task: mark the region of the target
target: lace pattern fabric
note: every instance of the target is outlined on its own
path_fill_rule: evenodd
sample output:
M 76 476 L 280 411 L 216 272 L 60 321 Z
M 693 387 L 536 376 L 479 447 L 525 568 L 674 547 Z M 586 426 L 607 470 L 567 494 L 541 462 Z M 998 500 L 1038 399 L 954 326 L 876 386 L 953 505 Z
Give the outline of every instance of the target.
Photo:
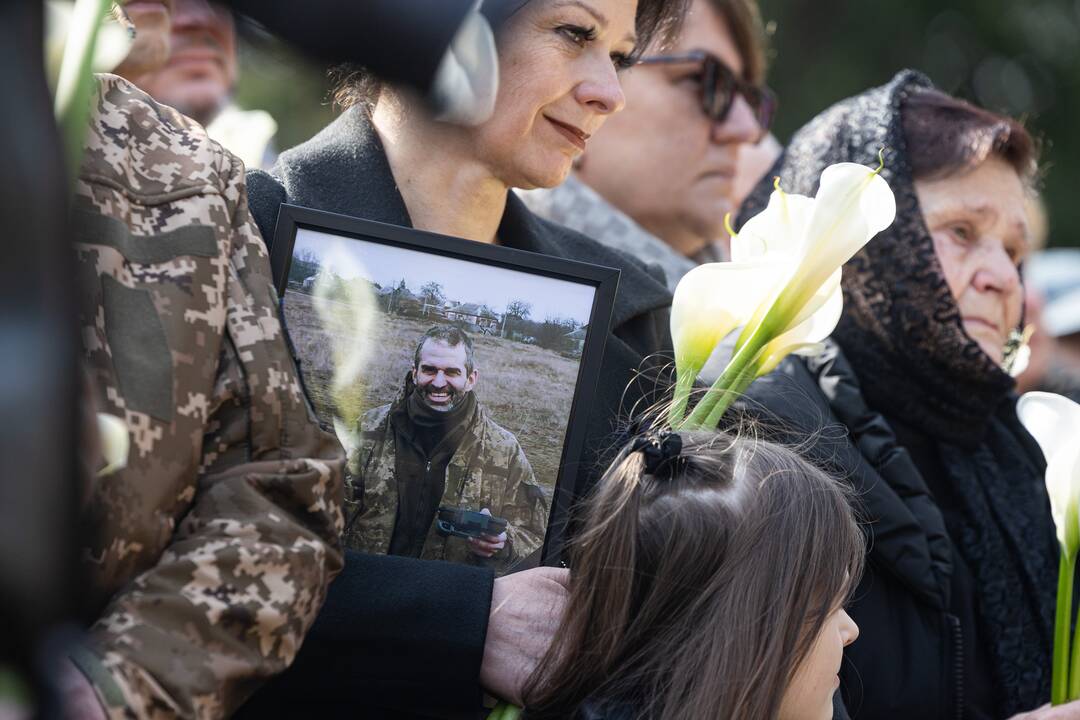
M 1010 397 L 1015 382 L 963 331 L 960 312 L 948 286 L 916 195 L 901 119 L 901 105 L 909 93 L 933 86 L 924 75 L 907 69 L 885 85 L 834 105 L 798 132 L 772 169 L 744 204 L 739 224 L 766 206 L 775 175 L 785 191 L 813 196 L 822 170 L 832 163 L 851 162 L 877 167 L 879 151 L 884 148 L 885 165 L 881 173 L 896 195 L 897 215 L 894 224 L 873 239 L 843 268 L 844 312 L 833 335 L 852 364 L 869 406 L 921 430 L 937 444 L 950 479 L 964 499 L 964 531 L 950 542 L 972 567 L 980 625 L 986 634 L 1005 714 L 1029 710 L 1048 701 L 1050 644 L 1057 562 L 1053 528 L 1042 478 L 1042 458 L 1025 449 L 1026 434 L 1016 421 Z

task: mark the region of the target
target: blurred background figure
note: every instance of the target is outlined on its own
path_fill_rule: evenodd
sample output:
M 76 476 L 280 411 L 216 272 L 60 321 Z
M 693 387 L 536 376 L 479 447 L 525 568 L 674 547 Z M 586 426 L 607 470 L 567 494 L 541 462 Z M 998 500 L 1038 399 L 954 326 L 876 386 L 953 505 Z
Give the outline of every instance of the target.
M 775 136 L 769 133 L 756 144 L 743 146 L 739 152 L 734 183 L 734 198 L 736 205 L 740 206 L 757 184 L 759 180 L 767 174 L 781 153 L 783 148 Z M 724 236 L 725 243 L 730 242 L 725 230 Z
M 697 263 L 726 257 L 724 216 L 736 210 L 740 186 L 744 196 L 760 175 L 739 182 L 741 154 L 764 138 L 776 103 L 763 84 L 765 73 L 765 37 L 756 0 L 694 0 L 681 35 L 670 49 L 649 48 L 640 65 L 624 72 L 622 82 L 626 100 L 626 111 L 613 117 L 591 141 L 574 172 L 562 186 L 520 193 L 535 213 L 661 267 L 670 288 Z M 780 150 L 774 139 L 761 158 L 744 166 L 748 176 L 765 171 Z
M 1036 326 L 1031 341 L 1031 359 L 1027 369 L 1018 379 L 1019 391 L 1040 390 L 1062 394 L 1080 403 L 1080 248 L 1055 248 L 1036 253 L 1025 264 L 1027 322 Z
M 272 142 L 278 125 L 265 110 L 243 110 L 233 102 L 238 76 L 237 30 L 233 12 L 224 4 L 202 0 L 173 0 L 174 9 L 170 53 L 166 63 L 154 71 L 129 70 L 122 66 L 117 71 L 162 103 L 173 107 L 206 127 L 208 134 L 242 159 L 248 168 L 270 167 L 276 157 Z

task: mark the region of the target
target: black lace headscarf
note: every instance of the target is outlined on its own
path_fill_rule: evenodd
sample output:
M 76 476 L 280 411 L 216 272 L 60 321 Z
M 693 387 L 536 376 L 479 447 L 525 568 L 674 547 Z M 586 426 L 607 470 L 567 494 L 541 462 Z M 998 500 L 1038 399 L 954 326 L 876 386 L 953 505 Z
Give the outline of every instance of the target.
M 932 86 L 927 78 L 914 71 L 903 71 L 887 84 L 833 106 L 801 129 L 743 207 L 741 222 L 764 207 L 777 175 L 785 191 L 814 196 L 822 169 L 836 162 L 854 162 L 876 168 L 879 150 L 885 147 L 883 177 L 895 193 L 897 212 L 895 223 L 877 236 L 843 268 L 844 313 L 833 335 L 854 367 L 867 403 L 878 412 L 925 432 L 935 443 L 963 506 L 963 530 L 952 541 L 971 568 L 975 581 L 978 611 L 1008 714 L 1032 709 L 1049 699 L 1050 643 L 1056 585 L 1057 547 L 1043 481 L 1043 459 L 1015 417 L 1014 381 L 963 331 L 959 309 L 950 291 L 918 202 L 901 117 L 901 106 L 908 93 Z

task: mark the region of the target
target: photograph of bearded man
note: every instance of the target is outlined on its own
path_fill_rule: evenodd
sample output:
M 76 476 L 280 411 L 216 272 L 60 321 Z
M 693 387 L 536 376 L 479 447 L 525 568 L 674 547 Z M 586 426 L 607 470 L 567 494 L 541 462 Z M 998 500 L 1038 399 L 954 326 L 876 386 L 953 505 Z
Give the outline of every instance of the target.
M 349 453 L 345 545 L 361 551 L 487 565 L 504 572 L 537 551 L 543 543 L 549 506 L 516 436 L 496 423 L 473 393 L 480 377 L 470 336 L 455 326 L 437 325 L 427 330 L 418 342 L 401 390 L 393 401 L 364 413 L 359 422 L 357 445 Z M 435 522 L 440 506 L 480 512 L 507 520 L 506 532 L 474 538 L 439 535 Z

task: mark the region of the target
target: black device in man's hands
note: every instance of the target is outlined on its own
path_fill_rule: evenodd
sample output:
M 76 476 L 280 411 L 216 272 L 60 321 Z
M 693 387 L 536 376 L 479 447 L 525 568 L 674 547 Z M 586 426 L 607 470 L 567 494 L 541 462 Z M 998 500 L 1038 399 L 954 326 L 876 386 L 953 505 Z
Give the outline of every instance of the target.
M 436 531 L 442 536 L 446 537 L 450 536 L 479 539 L 485 536 L 496 537 L 506 531 L 508 523 L 507 519 L 497 518 L 485 513 L 459 508 L 443 506 L 439 508 L 436 523 Z

